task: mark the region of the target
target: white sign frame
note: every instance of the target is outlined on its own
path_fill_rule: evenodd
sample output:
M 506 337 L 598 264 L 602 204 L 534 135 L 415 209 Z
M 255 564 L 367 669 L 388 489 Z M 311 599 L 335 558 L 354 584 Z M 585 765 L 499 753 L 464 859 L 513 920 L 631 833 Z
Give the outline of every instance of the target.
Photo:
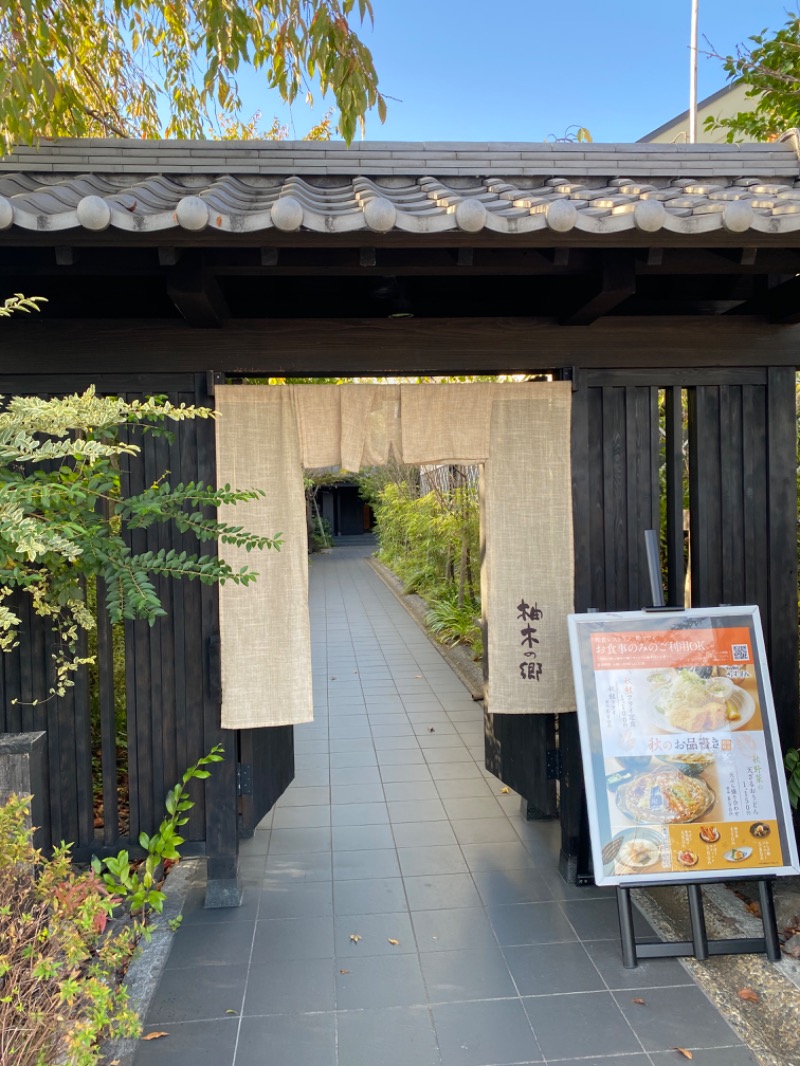
M 758 606 L 727 607 L 573 614 L 568 619 L 595 881 L 599 885 L 634 885 L 760 878 L 798 874 L 800 868 Z M 733 643 L 744 630 L 749 640 Z

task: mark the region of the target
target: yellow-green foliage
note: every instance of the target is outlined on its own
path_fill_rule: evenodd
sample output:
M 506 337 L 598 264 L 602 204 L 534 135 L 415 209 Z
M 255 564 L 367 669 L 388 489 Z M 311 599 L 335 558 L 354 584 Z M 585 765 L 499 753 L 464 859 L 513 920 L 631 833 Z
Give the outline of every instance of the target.
M 468 643 L 480 655 L 480 636 L 476 620 L 480 613 L 479 596 L 479 515 L 477 490 L 474 486 L 464 485 L 445 491 L 433 491 L 418 497 L 412 482 L 404 481 L 386 483 L 372 498 L 380 547 L 379 557 L 403 582 L 406 592 L 418 593 L 429 605 L 428 625 L 437 638 L 450 643 Z
M 133 949 L 131 931 L 112 932 L 106 924 L 116 902 L 93 873 L 78 873 L 71 867 L 68 846 L 58 848 L 48 861 L 33 847 L 27 821 L 29 810 L 27 801 L 14 796 L 0 809 L 0 1063 L 18 1066 L 88 1066 L 99 1061 L 99 1041 L 137 1035 L 141 1026 L 129 1007 L 127 995 L 118 978 Z
M 101 576 L 105 583 L 105 604 L 112 622 L 140 618 L 152 624 L 165 613 L 152 578 L 156 575 L 215 583 L 250 583 L 257 575 L 247 567 L 235 571 L 218 556 L 162 550 L 133 553 L 126 540 L 126 531 L 165 523 L 202 541 L 220 541 L 253 550 L 280 546 L 277 539 L 250 535 L 240 527 L 209 519 L 207 509 L 263 496 L 261 489 L 238 490 L 195 483 L 170 485 L 165 476 L 134 496 L 121 495 L 120 465 L 135 465 L 141 448 L 131 440 L 132 433 L 168 436 L 165 423 L 214 417 L 209 409 L 174 404 L 155 398 L 132 402 L 97 396 L 91 388 L 82 394 L 47 400 L 34 397 L 13 397 L 0 414 L 0 651 L 11 651 L 17 644 L 20 620 L 4 599 L 16 588 L 29 595 L 34 611 L 50 623 L 57 638 L 52 655 L 56 671 L 47 695 L 63 695 L 78 664 L 88 661 L 78 657 L 79 631 L 92 631 L 96 622 L 86 603 L 85 583 Z

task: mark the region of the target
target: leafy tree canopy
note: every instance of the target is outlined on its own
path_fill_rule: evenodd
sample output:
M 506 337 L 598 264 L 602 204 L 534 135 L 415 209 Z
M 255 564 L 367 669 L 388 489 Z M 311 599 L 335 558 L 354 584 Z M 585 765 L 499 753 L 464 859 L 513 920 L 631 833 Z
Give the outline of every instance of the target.
M 337 128 L 348 144 L 373 105 L 383 121 L 386 107 L 370 53 L 352 26 L 373 20 L 371 0 L 0 0 L 0 135 L 7 151 L 15 143 L 33 143 L 38 137 L 94 136 L 203 138 L 239 128 L 241 103 L 236 74 L 248 63 L 264 76 L 265 88 L 277 90 L 283 100 L 291 104 L 302 92 L 310 99 L 310 84 L 333 94 L 339 114 Z
M 743 82 L 747 87 L 747 96 L 753 100 L 753 108 L 728 118 L 708 118 L 705 124 L 707 130 L 727 129 L 727 141 L 732 142 L 743 137 L 763 141 L 773 140 L 786 130 L 800 126 L 800 18 L 794 14 L 781 29 L 772 36 L 766 29 L 748 39 L 748 44 L 738 47 L 736 55 L 721 57 L 730 80 Z

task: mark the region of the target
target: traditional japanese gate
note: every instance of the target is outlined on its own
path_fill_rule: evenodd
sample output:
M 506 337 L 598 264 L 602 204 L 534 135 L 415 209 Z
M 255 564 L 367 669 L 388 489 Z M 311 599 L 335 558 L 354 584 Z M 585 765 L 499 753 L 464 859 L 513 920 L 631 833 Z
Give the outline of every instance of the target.
M 692 603 L 751 602 L 761 607 L 783 743 L 798 741 L 795 426 L 795 373 L 800 315 L 800 218 L 792 197 L 800 172 L 792 143 L 749 146 L 390 146 L 177 144 L 66 142 L 14 154 L 0 170 L 0 265 L 14 289 L 49 297 L 46 316 L 2 325 L 0 392 L 64 393 L 95 383 L 102 390 L 134 395 L 161 393 L 190 403 L 207 397 L 207 382 L 254 376 L 552 372 L 572 379 L 576 609 L 639 609 L 649 598 L 642 534 L 666 512 L 669 601 L 682 590 L 684 488 L 689 496 Z M 128 625 L 125 657 L 132 767 L 131 829 L 156 822 L 165 791 L 182 767 L 220 738 L 227 747 L 227 761 L 215 770 L 189 824 L 192 846 L 209 854 L 212 879 L 235 876 L 237 819 L 246 832 L 292 776 L 290 731 L 223 737 L 219 728 L 216 591 L 203 586 L 165 588 L 170 616 L 155 627 Z M 23 655 L 2 656 L 2 730 L 48 729 L 51 836 L 77 840 L 82 855 L 98 845 L 91 817 L 88 695 L 82 678 L 67 700 L 32 708 L 10 702 L 47 662 L 43 636 L 34 631 Z M 553 775 L 560 775 L 564 870 L 576 872 L 581 783 L 573 715 L 557 723 L 561 761 L 546 758 L 557 730 L 548 719 L 496 718 L 488 727 L 491 768 L 543 813 L 553 813 Z M 169 467 L 174 479 L 213 476 L 213 426 L 182 424 L 173 445 L 147 445 L 144 478 Z M 101 719 L 111 726 L 110 671 L 101 666 Z M 101 845 L 117 843 L 109 783 Z M 688 473 L 683 451 L 681 389 L 688 400 Z M 394 319 L 401 286 L 417 317 Z M 114 764 L 113 739 L 107 729 L 102 758 L 106 772 Z M 239 759 L 253 768 L 238 775 L 251 797 L 236 794 Z

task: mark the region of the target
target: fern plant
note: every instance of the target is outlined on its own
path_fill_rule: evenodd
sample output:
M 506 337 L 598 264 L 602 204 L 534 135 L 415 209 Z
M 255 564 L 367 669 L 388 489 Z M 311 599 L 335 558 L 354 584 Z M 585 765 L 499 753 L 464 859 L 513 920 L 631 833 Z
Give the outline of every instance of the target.
M 125 538 L 128 531 L 166 523 L 202 542 L 218 540 L 250 550 L 280 547 L 280 537 L 254 536 L 239 526 L 209 518 L 206 509 L 249 500 L 264 494 L 260 489 L 236 490 L 227 485 L 218 488 L 199 482 L 171 485 L 165 477 L 134 496 L 121 495 L 120 463 L 134 464 L 141 449 L 132 434 L 168 435 L 167 424 L 215 416 L 208 408 L 172 404 L 158 397 L 134 402 L 98 396 L 92 387 L 82 394 L 47 400 L 34 397 L 13 397 L 0 414 L 0 650 L 10 652 L 19 642 L 20 618 L 5 600 L 15 588 L 29 595 L 34 612 L 50 622 L 56 638 L 52 652 L 54 672 L 47 696 L 63 695 L 81 663 L 91 661 L 78 655 L 80 633 L 95 628 L 95 619 L 84 598 L 87 580 L 102 577 L 105 583 L 105 604 L 112 622 L 142 618 L 152 625 L 165 612 L 153 581 L 158 576 L 199 580 L 204 583 L 251 583 L 258 574 L 247 567 L 235 570 L 215 554 L 169 550 L 134 552 Z

